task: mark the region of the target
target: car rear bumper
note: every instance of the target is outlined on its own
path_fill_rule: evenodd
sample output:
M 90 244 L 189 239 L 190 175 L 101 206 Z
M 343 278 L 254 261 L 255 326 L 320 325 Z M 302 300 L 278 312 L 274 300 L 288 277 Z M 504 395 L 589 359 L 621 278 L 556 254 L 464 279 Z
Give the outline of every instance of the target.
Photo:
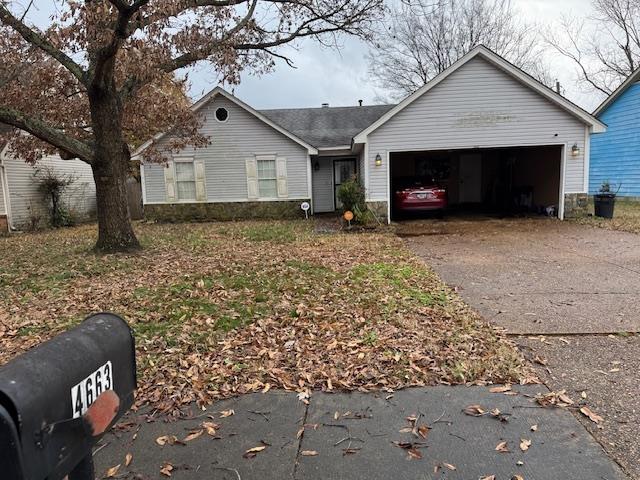
M 399 211 L 420 211 L 441 210 L 446 208 L 447 204 L 446 200 L 436 199 L 432 200 L 410 200 L 396 201 L 394 208 Z

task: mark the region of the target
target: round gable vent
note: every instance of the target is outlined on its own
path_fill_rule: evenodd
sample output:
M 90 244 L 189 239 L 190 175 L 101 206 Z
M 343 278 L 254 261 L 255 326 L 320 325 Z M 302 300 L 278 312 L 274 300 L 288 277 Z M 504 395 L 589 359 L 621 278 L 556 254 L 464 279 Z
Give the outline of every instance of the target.
M 222 107 L 216 109 L 215 114 L 216 119 L 220 122 L 226 122 L 228 118 L 229 115 L 227 109 Z

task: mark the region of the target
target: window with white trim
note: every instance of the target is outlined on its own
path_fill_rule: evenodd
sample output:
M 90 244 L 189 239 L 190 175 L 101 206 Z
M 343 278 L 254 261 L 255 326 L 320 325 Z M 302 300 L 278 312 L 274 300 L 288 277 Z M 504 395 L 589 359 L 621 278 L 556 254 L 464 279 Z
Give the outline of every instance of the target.
M 176 158 L 175 163 L 175 175 L 177 199 L 181 201 L 192 200 L 196 200 L 196 182 L 195 167 L 193 159 L 177 160 Z
M 277 178 L 276 161 L 276 157 L 266 158 L 257 158 L 257 168 L 258 188 L 259 198 L 277 198 L 278 196 Z

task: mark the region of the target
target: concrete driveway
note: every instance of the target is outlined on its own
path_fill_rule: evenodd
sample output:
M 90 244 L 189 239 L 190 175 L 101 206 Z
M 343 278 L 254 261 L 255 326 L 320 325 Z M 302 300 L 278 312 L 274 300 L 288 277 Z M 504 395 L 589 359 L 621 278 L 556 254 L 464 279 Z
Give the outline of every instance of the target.
M 399 226 L 398 233 L 406 238 L 411 248 L 436 270 L 449 285 L 456 287 L 464 299 L 487 318 L 514 334 L 614 333 L 640 331 L 640 235 L 598 229 L 544 218 L 536 219 L 500 220 L 488 219 L 406 222 Z
M 565 390 L 577 404 L 586 404 L 605 419 L 597 425 L 575 411 L 576 416 L 631 478 L 640 478 L 640 447 L 637 441 L 637 431 L 640 421 L 640 336 L 633 333 L 640 331 L 640 235 L 601 229 L 548 219 L 506 220 L 484 219 L 443 221 L 421 221 L 401 223 L 397 230 L 411 248 L 436 270 L 449 285 L 456 287 L 464 299 L 488 320 L 507 330 L 551 390 Z

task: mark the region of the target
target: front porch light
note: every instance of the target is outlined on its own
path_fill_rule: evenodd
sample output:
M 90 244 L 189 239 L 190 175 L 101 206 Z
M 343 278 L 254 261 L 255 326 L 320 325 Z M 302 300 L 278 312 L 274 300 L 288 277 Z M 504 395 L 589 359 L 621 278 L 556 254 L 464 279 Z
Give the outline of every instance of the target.
M 574 143 L 574 144 L 572 147 L 571 152 L 573 156 L 578 156 L 580 153 L 580 147 L 576 144 L 578 143 Z
M 375 158 L 375 165 L 379 167 L 380 166 L 382 165 L 382 159 L 380 154 L 377 154 Z

